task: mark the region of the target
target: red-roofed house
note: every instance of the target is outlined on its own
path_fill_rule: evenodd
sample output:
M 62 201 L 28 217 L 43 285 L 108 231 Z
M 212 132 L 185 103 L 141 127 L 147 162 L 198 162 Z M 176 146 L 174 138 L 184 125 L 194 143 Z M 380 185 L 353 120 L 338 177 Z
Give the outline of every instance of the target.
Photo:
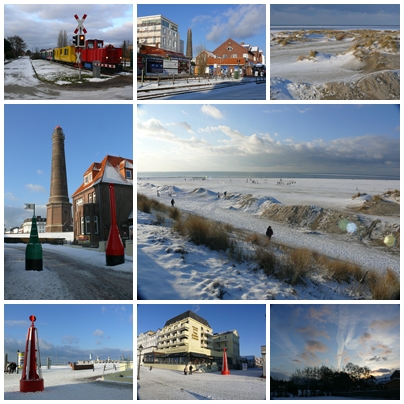
M 130 238 L 130 227 L 133 223 L 133 160 L 120 157 L 112 156 L 107 155 L 101 163 L 93 162 L 83 175 L 83 184 L 72 194 L 73 204 L 73 216 L 74 238 L 76 243 L 81 244 L 98 247 L 100 241 L 107 241 L 111 224 L 110 209 L 109 184 L 114 184 L 116 204 L 116 216 L 117 224 L 121 237 L 123 241 Z

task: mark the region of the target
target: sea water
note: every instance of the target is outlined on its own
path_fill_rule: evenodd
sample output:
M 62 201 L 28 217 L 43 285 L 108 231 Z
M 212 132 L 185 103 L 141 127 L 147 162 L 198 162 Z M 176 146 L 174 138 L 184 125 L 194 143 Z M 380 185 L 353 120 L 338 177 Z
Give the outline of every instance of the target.
M 383 175 L 361 174 L 329 173 L 311 173 L 289 172 L 247 172 L 225 171 L 198 171 L 194 172 L 190 171 L 191 172 L 138 172 L 137 175 L 138 179 L 144 180 L 148 178 L 155 178 L 159 177 L 170 178 L 306 178 L 313 179 L 311 178 L 326 179 L 351 179 L 374 180 L 400 180 L 400 175 Z
M 284 31 L 309 30 L 338 30 L 342 31 L 347 30 L 370 30 L 368 29 L 375 30 L 389 30 L 393 31 L 400 30 L 400 25 L 358 25 L 354 26 L 350 25 L 308 25 L 304 26 L 294 25 L 271 25 L 270 30 L 272 32 Z

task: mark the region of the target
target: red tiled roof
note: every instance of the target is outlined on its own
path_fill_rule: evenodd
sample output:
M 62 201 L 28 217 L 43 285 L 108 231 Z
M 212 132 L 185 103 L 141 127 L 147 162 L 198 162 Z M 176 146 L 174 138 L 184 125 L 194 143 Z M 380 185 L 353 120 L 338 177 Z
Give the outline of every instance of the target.
M 122 161 L 129 161 L 133 166 L 133 160 L 120 157 L 112 156 L 108 155 L 99 163 L 95 162 L 91 164 L 89 168 L 85 171 L 84 176 L 91 172 L 93 173 L 92 180 L 86 183 L 84 183 L 73 193 L 72 197 L 73 197 L 80 193 L 84 190 L 92 186 L 96 183 L 102 180 L 105 170 L 108 164 L 113 167 L 121 167 Z

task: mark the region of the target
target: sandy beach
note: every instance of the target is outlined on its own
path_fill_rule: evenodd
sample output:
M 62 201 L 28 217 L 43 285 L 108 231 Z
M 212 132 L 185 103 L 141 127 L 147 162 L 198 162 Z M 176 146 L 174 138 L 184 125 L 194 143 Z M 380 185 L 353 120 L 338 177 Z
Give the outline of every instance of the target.
M 319 99 L 340 100 L 345 99 L 360 100 L 398 100 L 400 96 L 400 31 L 374 30 L 370 29 L 352 30 L 301 29 L 297 30 L 271 31 L 271 58 L 270 66 L 271 88 L 271 99 Z

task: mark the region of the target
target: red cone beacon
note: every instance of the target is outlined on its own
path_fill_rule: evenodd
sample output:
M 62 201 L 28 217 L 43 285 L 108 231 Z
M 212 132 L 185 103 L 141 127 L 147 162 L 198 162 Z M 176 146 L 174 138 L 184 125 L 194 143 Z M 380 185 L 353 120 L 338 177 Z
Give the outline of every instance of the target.
M 120 236 L 118 228 L 116 222 L 116 208 L 114 188 L 114 184 L 109 184 L 110 192 L 110 199 L 111 221 L 111 225 L 109 234 L 106 246 L 106 266 L 113 266 L 121 264 L 125 262 L 124 247 L 123 243 Z
M 29 318 L 32 323 L 28 330 L 26 342 L 26 346 L 22 374 L 20 381 L 20 392 L 35 392 L 44 390 L 44 381 L 42 377 L 40 358 L 40 354 L 38 342 L 38 334 L 37 329 L 34 324 L 36 317 L 32 314 Z
M 223 367 L 221 373 L 223 375 L 230 375 L 230 370 L 229 372 L 227 360 L 226 348 L 223 348 Z

